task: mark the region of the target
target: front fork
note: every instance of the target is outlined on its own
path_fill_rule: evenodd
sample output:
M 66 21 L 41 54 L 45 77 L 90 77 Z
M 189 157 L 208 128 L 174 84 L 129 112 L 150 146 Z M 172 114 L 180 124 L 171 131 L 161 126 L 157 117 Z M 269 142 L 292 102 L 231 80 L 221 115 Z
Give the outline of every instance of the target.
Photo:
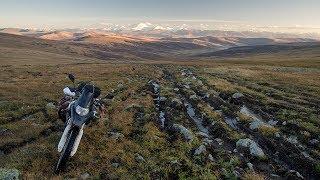
M 68 137 L 70 129 L 71 129 L 71 123 L 70 118 L 67 123 L 67 125 L 63 133 L 58 145 L 58 152 L 62 152 L 63 148 L 64 147 Z M 73 148 L 70 154 L 70 156 L 73 156 L 76 152 L 80 143 L 83 133 L 83 131 L 85 124 L 83 124 L 80 129 L 75 141 L 74 146 L 73 144 Z

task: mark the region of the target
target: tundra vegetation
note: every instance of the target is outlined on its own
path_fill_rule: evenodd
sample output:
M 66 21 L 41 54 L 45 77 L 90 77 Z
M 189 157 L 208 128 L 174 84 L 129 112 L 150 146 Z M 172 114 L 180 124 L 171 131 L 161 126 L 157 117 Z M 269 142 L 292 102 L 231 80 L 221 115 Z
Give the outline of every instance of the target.
M 319 178 L 320 172 L 320 111 L 320 57 L 312 55 L 286 54 L 273 54 L 253 55 L 236 58 L 202 58 L 185 61 L 170 59 L 154 61 L 104 61 L 83 56 L 73 61 L 69 54 L 62 57 L 68 59 L 67 63 L 61 63 L 56 54 L 44 55 L 49 52 L 34 53 L 23 58 L 8 47 L 9 55 L 0 54 L 0 163 L 1 173 L 14 172 L 25 178 L 45 178 L 140 179 L 228 179 Z M 65 76 L 69 73 L 76 74 L 77 80 L 90 81 L 102 89 L 101 97 L 106 106 L 105 116 L 86 127 L 77 154 L 71 158 L 66 170 L 58 175 L 52 172 L 58 158 L 57 145 L 64 126 L 57 116 L 57 104 L 62 95 L 62 89 L 67 85 L 73 86 Z

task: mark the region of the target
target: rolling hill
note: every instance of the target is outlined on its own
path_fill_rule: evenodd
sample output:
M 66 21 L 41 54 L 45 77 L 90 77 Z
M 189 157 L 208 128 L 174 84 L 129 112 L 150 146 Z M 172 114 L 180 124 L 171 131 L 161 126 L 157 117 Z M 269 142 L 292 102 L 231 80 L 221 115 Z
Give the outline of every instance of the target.
M 319 56 L 320 52 L 320 43 L 314 42 L 308 42 L 304 43 L 292 43 L 280 44 L 268 45 L 246 46 L 234 47 L 223 50 L 210 52 L 202 53 L 195 56 L 198 57 L 237 57 L 253 55 L 274 54 L 278 53 L 295 55 L 293 54 L 299 54 L 302 56 L 310 55 L 311 54 L 315 56 Z
M 0 33 L 0 171 L 5 174 L 14 173 L 24 179 L 63 179 L 67 178 L 86 179 L 180 179 L 189 178 L 200 179 L 319 179 L 320 147 L 319 100 L 320 48 L 318 43 L 298 43 L 232 47 L 241 41 L 237 38 L 224 38 L 202 37 L 194 38 L 146 39 L 100 33 L 72 34 L 72 38 L 64 40 L 65 34 L 57 32 L 46 32 L 47 37 L 55 39 L 51 40 L 27 36 Z M 57 115 L 58 104 L 64 87 L 72 83 L 65 78 L 68 73 L 76 74 L 77 82 L 88 80 L 102 89 L 101 98 L 106 107 L 104 116 L 86 127 L 77 154 L 70 159 L 65 171 L 55 175 L 53 170 L 59 156 L 56 147 L 63 131 L 64 125 Z M 274 42 L 268 39 L 244 39 L 242 43 L 254 44 Z M 211 52 L 202 57 L 188 55 L 197 53 L 202 50 Z M 216 51 L 221 48 L 215 44 L 223 44 L 222 51 Z M 189 50 L 190 54 L 182 53 Z

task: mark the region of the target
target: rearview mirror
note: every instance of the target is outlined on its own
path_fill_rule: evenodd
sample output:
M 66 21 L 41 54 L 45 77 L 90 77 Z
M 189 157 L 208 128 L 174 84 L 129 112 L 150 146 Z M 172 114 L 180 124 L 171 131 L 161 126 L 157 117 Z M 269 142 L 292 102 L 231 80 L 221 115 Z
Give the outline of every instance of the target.
M 75 78 L 75 76 L 73 74 L 69 74 L 68 77 L 74 84 Z

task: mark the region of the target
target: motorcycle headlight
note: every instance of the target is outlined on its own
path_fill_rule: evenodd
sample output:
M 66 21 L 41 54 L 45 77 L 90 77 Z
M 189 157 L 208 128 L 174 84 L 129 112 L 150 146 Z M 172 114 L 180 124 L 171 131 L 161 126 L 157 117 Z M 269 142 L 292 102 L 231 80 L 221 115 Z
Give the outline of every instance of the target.
M 88 114 L 89 113 L 89 109 L 88 108 L 84 108 L 78 105 L 76 108 L 76 113 L 81 116 L 84 116 Z

